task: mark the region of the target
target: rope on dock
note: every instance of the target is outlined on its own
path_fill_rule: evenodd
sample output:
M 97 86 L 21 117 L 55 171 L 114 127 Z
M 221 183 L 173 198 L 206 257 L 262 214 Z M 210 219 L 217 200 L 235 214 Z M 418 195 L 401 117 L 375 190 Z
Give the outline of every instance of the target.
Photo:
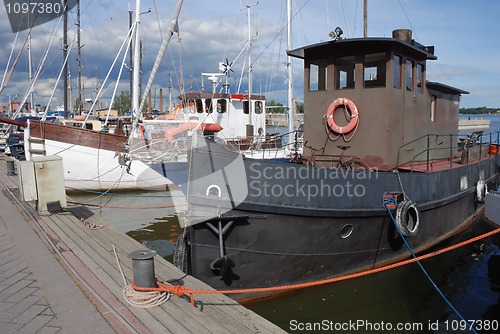
M 127 284 L 123 271 L 121 267 L 119 259 L 117 254 L 115 245 L 112 245 L 115 258 L 125 286 L 122 290 L 122 294 L 125 300 L 131 305 L 140 308 L 149 308 L 160 305 L 164 303 L 170 299 L 171 293 L 164 291 L 140 291 L 137 289 L 133 288 L 132 284 Z
M 67 203 L 72 204 L 86 206 L 91 207 L 102 208 L 123 209 L 130 209 L 134 210 L 143 209 L 158 209 L 175 208 L 181 206 L 186 206 L 186 204 L 171 205 L 163 206 L 126 206 L 104 205 L 86 203 L 83 203 L 71 201 L 67 201 Z
M 260 288 L 254 288 L 227 290 L 193 290 L 186 286 L 173 286 L 161 282 L 157 282 L 158 288 L 147 288 L 135 286 L 134 281 L 130 284 L 133 289 L 137 291 L 155 291 L 159 292 L 164 291 L 180 297 L 189 296 L 190 302 L 195 307 L 194 295 L 211 294 L 228 294 L 251 293 L 291 290 L 295 290 L 337 282 L 369 275 L 400 267 L 412 263 L 424 260 L 459 248 L 490 236 L 500 233 L 500 227 L 494 230 L 469 239 L 451 246 L 426 254 L 417 257 L 413 254 L 412 258 L 392 264 L 357 273 L 310 282 L 290 285 Z

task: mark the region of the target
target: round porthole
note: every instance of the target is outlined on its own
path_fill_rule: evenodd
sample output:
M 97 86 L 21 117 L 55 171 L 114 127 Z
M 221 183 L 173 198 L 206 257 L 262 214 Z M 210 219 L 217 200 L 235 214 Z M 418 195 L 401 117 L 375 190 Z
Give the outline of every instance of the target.
M 353 226 L 351 224 L 347 224 L 342 227 L 340 231 L 340 236 L 342 239 L 346 239 L 346 238 L 350 237 L 353 231 Z

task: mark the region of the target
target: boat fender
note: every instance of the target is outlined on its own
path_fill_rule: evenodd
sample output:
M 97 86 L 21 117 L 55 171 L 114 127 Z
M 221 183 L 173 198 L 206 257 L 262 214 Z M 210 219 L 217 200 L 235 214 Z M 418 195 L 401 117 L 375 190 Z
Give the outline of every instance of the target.
M 180 234 L 176 240 L 174 249 L 173 254 L 173 264 L 184 272 L 184 273 L 189 274 L 189 256 L 188 251 L 189 237 L 188 232 L 184 231 L 184 232 Z
M 346 98 L 338 98 L 332 102 L 328 108 L 325 117 L 329 128 L 334 132 L 338 134 L 347 134 L 355 129 L 359 122 L 359 115 L 357 107 L 354 102 Z M 341 127 L 337 125 L 333 117 L 336 109 L 340 107 L 347 108 L 350 112 L 350 119 L 349 123 L 345 126 Z
M 404 236 L 409 237 L 415 236 L 417 232 L 420 223 L 419 216 L 419 212 L 417 208 L 416 203 L 412 201 L 405 200 L 401 202 L 397 205 L 396 212 L 396 223 L 400 231 Z
M 487 192 L 487 185 L 484 180 L 480 180 L 477 182 L 476 189 L 476 195 L 478 202 L 483 203 L 484 203 L 486 194 Z

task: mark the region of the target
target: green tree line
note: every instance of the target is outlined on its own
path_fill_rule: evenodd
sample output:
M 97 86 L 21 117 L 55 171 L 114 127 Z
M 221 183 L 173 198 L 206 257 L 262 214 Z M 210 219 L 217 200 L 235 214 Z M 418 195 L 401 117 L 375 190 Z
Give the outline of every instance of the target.
M 478 107 L 474 108 L 460 108 L 459 112 L 462 114 L 489 114 L 496 113 L 500 112 L 500 108 L 493 108 L 481 107 Z

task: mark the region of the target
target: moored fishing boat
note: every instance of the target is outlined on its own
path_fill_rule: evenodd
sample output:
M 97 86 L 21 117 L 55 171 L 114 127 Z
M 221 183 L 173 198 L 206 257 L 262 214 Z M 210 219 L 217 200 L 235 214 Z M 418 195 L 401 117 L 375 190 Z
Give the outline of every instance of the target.
M 414 252 L 420 252 L 465 229 L 482 209 L 487 188 L 498 188 L 500 160 L 491 142 L 499 137 L 479 135 L 467 137 L 460 146 L 457 133 L 460 96 L 468 92 L 441 83 L 427 81 L 427 61 L 436 59 L 433 47 L 421 45 L 411 38 L 411 30 L 395 30 L 392 38 L 339 38 L 289 51 L 290 55 L 304 60 L 304 150 L 302 158 L 287 163 L 253 159 L 230 151 L 209 138 L 200 138 L 190 153 L 187 229 L 178 241 L 175 263 L 188 273 L 219 289 L 237 289 L 306 283 L 382 266 L 408 257 L 409 253 L 398 231 L 406 238 Z M 256 298 L 273 293 L 268 291 L 257 294 L 241 294 L 234 297 L 242 301 Z M 395 225 L 388 210 L 394 211 Z

